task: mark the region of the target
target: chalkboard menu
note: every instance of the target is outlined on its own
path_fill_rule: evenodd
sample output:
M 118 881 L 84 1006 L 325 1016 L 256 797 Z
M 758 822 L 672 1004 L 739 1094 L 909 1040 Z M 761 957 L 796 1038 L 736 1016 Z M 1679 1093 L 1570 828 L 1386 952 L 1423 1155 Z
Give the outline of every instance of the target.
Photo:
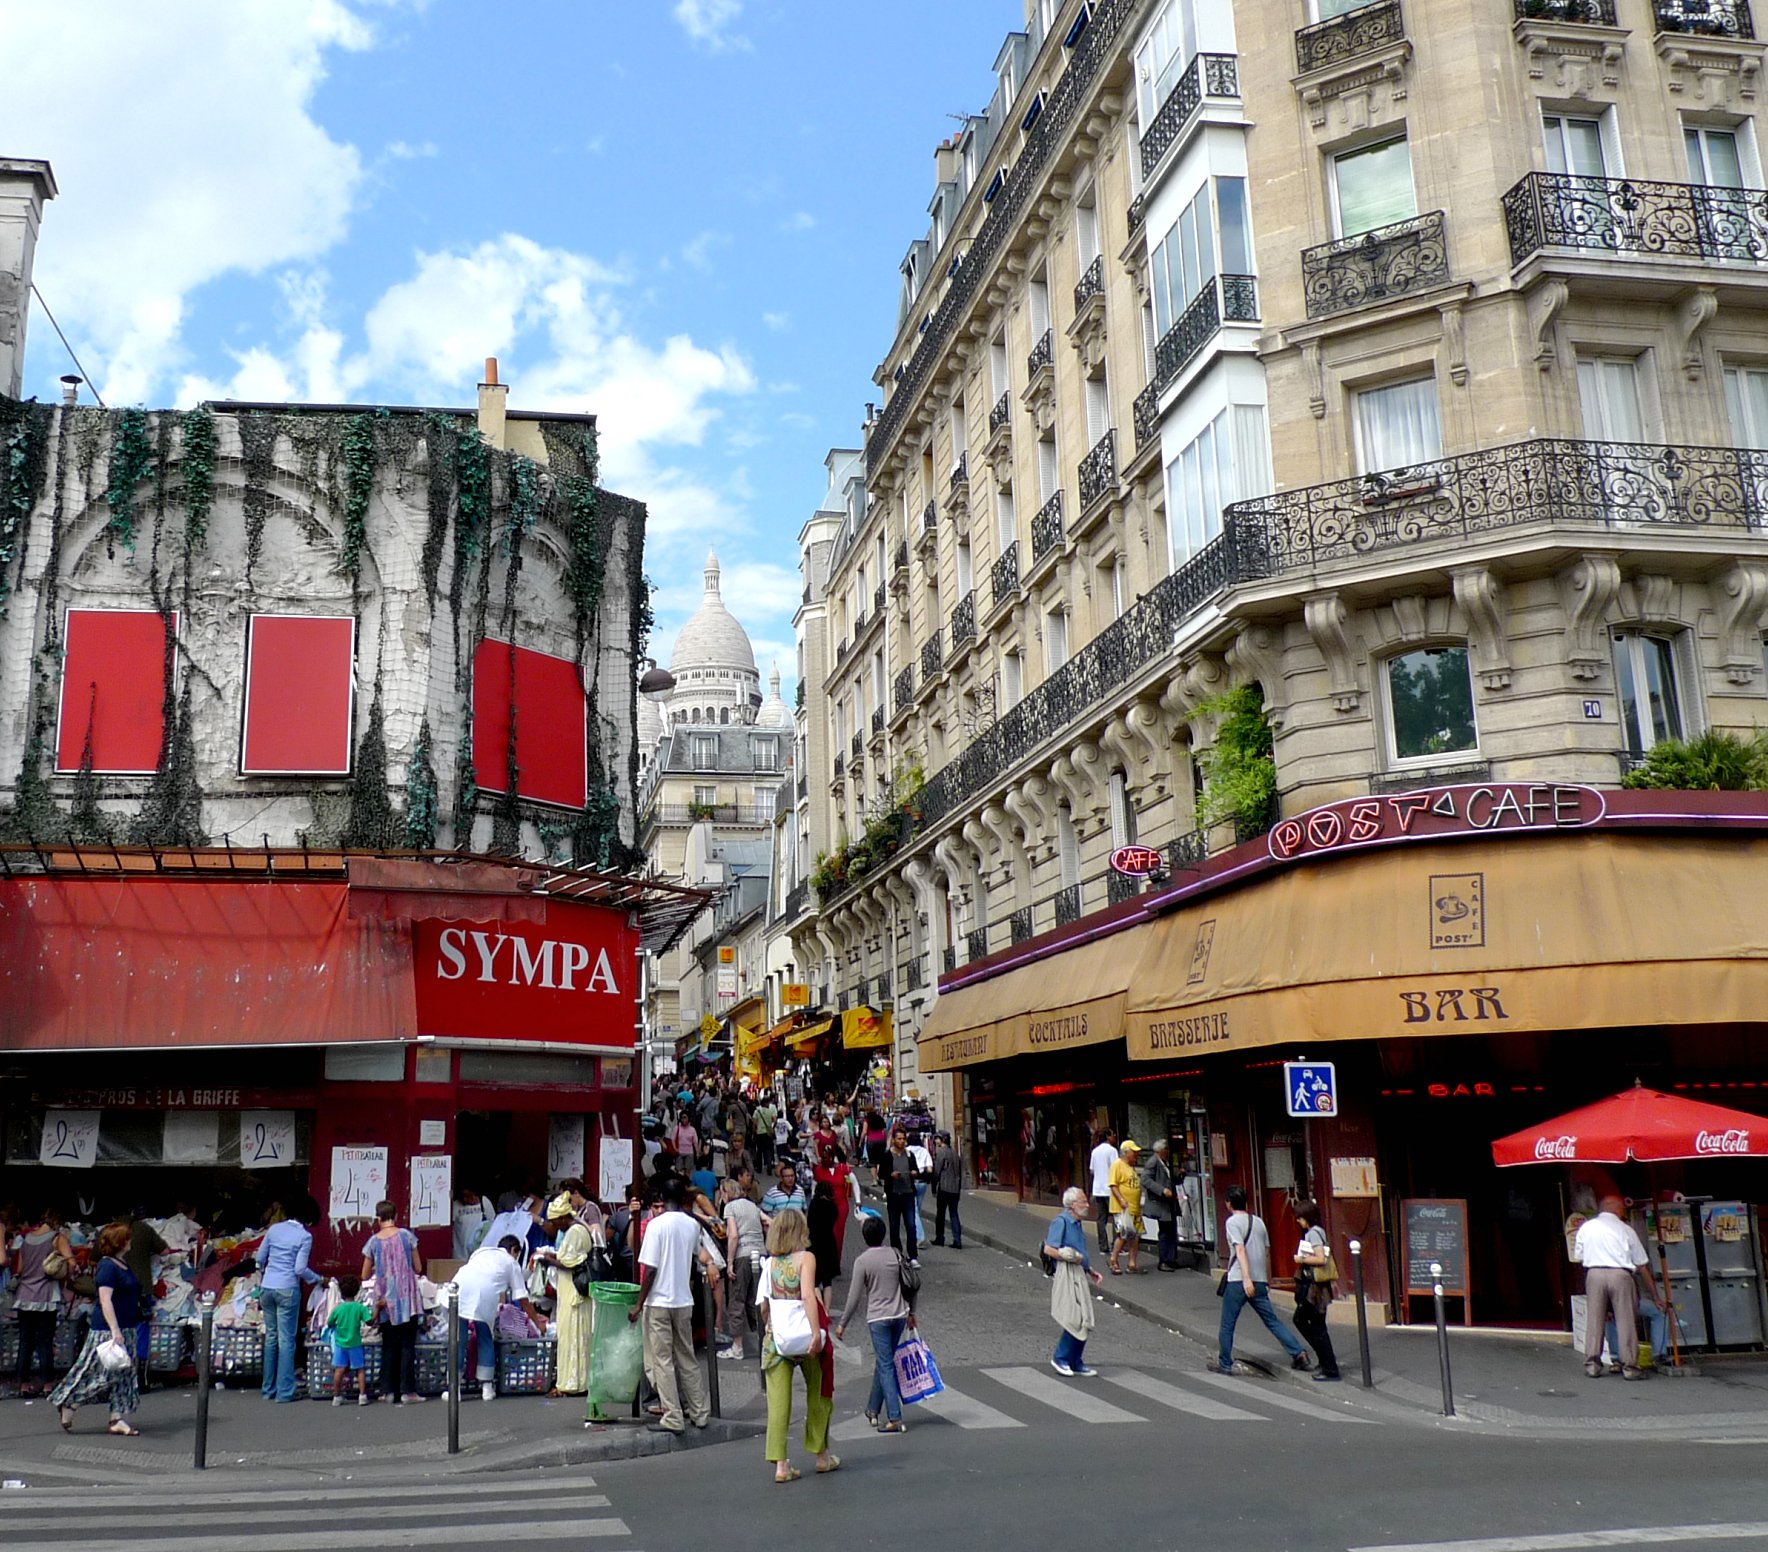
M 1441 1263 L 1444 1294 L 1465 1297 L 1468 1290 L 1467 1257 L 1467 1207 L 1464 1199 L 1408 1199 L 1401 1202 L 1405 1238 L 1406 1288 L 1409 1293 L 1433 1291 L 1432 1262 Z

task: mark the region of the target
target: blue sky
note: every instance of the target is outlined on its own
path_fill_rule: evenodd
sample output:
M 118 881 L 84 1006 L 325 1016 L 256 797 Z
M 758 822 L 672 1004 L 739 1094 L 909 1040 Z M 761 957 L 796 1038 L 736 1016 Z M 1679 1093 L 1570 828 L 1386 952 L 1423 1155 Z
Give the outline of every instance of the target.
M 589 409 L 600 415 L 607 482 L 650 502 L 649 570 L 659 584 L 659 656 L 698 600 L 700 563 L 711 540 L 725 563 L 726 598 L 754 637 L 763 676 L 776 655 L 790 687 L 797 530 L 823 492 L 821 460 L 830 445 L 856 445 L 872 372 L 893 334 L 899 258 L 926 226 L 934 144 L 987 102 L 1000 38 L 1023 21 L 1022 0 L 497 0 L 153 0 L 0 0 L 9 81 L 0 98 L 0 155 L 49 157 L 62 190 L 44 218 L 35 279 L 109 404 L 187 404 L 205 396 L 469 404 L 486 354 L 498 355 L 513 407 Z M 46 319 L 34 317 L 24 391 L 51 398 L 68 361 Z

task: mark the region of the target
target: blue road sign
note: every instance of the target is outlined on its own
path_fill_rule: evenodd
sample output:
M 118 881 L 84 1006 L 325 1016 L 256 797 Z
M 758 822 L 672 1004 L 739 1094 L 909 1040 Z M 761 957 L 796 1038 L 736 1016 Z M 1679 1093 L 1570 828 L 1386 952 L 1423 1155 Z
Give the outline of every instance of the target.
M 1284 1064 L 1284 1075 L 1287 1112 L 1291 1117 L 1313 1117 L 1333 1115 L 1338 1113 L 1335 1066 L 1331 1063 L 1290 1062 Z

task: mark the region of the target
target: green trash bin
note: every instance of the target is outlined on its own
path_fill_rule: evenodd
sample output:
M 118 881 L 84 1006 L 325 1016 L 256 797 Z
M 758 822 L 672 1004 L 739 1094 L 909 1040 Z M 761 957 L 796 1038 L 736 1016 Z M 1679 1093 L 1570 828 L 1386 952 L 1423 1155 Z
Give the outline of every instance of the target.
M 642 1336 L 639 1324 L 627 1318 L 630 1310 L 636 1305 L 641 1290 L 638 1284 L 611 1281 L 592 1284 L 590 1290 L 594 1320 L 586 1414 L 588 1421 L 610 1421 L 619 1416 L 629 1416 L 637 1395 L 643 1367 Z

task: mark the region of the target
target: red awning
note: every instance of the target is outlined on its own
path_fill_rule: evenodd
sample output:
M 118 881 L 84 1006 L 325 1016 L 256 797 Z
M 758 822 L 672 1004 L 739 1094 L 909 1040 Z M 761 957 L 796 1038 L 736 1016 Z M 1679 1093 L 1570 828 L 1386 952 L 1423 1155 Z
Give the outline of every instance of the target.
M 1495 1141 L 1491 1147 L 1498 1166 L 1572 1162 L 1623 1163 L 1632 1160 L 1647 1162 L 1728 1156 L 1768 1157 L 1768 1119 L 1636 1085 L 1632 1089 Z

